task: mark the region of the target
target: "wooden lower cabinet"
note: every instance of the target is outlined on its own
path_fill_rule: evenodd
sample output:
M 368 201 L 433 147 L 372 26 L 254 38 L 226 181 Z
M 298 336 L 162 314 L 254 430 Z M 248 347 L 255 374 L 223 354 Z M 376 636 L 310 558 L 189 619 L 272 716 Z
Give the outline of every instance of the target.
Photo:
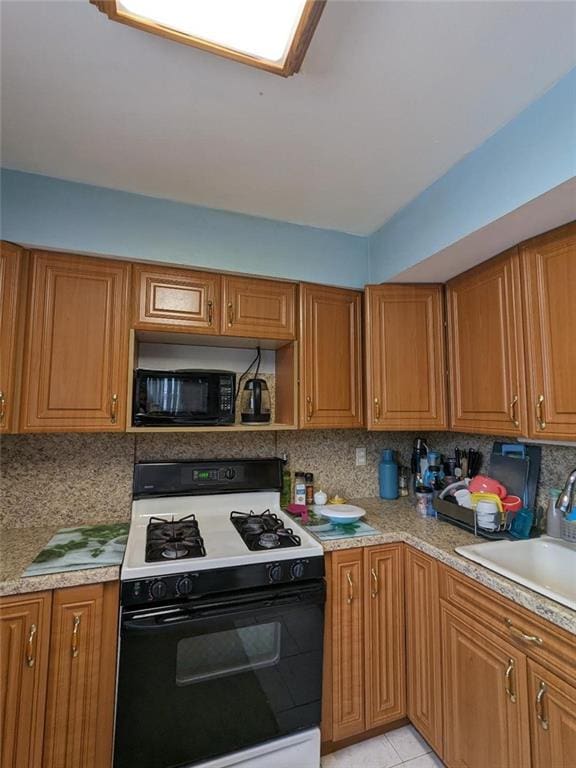
M 530 768 L 530 750 L 526 674 L 526 659 L 523 653 L 442 602 L 441 608 L 443 651 L 444 760 L 448 768 L 486 768 L 490 766 L 501 768 Z
M 442 673 L 438 561 L 410 547 L 406 547 L 405 558 L 406 647 L 407 705 L 408 717 L 416 728 L 441 757 L 443 753 L 442 714 Z
M 330 649 L 332 717 L 331 728 L 323 728 L 324 740 L 328 732 L 333 743 L 360 735 L 365 732 L 398 720 L 405 716 L 404 620 L 403 612 L 402 544 L 342 550 L 331 553 L 329 558 L 330 602 L 326 609 L 330 613 L 331 639 Z M 330 678 L 327 674 L 325 689 L 330 685 Z
M 44 718 L 48 664 L 51 603 L 51 592 L 39 592 L 34 594 L 5 597 L 0 599 L 0 765 L 4 768 L 40 768 L 42 761 Z
M 111 768 L 112 752 L 118 613 L 118 583 L 110 582 L 0 599 L 0 643 L 1 693 L 0 698 L 1 758 L 3 768 Z
M 544 667 L 529 659 L 528 664 L 528 677 L 529 699 L 531 703 L 530 726 L 532 746 L 532 768 L 573 768 L 576 763 L 576 685 L 570 685 Z

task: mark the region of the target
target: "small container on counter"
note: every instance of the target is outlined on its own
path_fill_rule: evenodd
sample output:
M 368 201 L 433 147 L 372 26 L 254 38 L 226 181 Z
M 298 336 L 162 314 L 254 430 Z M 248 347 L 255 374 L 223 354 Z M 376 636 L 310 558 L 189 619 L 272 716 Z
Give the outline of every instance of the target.
M 408 467 L 399 467 L 398 484 L 398 495 L 401 497 L 405 497 L 409 495 L 409 491 L 410 471 Z
M 295 472 L 294 487 L 294 503 L 298 505 L 306 505 L 306 495 L 305 472 Z
M 305 475 L 305 487 L 306 505 L 310 506 L 314 504 L 314 477 L 312 472 L 306 472 Z
M 563 515 L 561 511 L 556 508 L 556 502 L 561 493 L 561 489 L 551 489 L 549 493 L 549 502 L 546 519 L 546 535 L 557 538 L 561 538 L 561 532 Z
M 327 494 L 323 490 L 319 490 L 314 493 L 314 501 L 315 505 L 322 506 L 326 505 L 328 498 Z
M 416 496 L 416 510 L 419 516 L 424 517 L 437 517 L 433 507 L 434 491 L 432 488 L 425 486 L 421 486 L 416 489 L 415 498 Z

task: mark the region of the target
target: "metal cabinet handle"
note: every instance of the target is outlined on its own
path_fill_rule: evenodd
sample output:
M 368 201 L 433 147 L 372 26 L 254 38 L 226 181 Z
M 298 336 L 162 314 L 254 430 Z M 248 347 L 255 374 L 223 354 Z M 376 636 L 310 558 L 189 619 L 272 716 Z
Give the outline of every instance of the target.
M 543 411 L 544 395 L 540 394 L 537 401 L 535 405 L 536 411 L 536 417 L 538 425 L 541 430 L 545 430 L 547 425 L 544 419 Z
M 536 697 L 535 704 L 537 719 L 543 730 L 549 730 L 549 722 L 545 715 L 544 706 L 544 697 L 547 690 L 547 687 L 545 683 L 541 681 L 539 687 Z
M 0 390 L 0 424 L 3 424 L 5 419 L 5 396 L 4 392 Z
M 213 301 L 209 300 L 207 305 L 208 309 L 208 325 L 211 326 L 213 325 Z
M 516 695 L 513 689 L 513 681 L 512 677 L 515 666 L 515 660 L 509 657 L 508 661 L 508 665 L 505 672 L 505 690 L 506 694 L 509 698 L 512 703 L 516 703 Z
M 31 624 L 27 643 L 26 656 L 26 663 L 28 667 L 32 668 L 35 664 L 34 645 L 34 641 L 37 631 L 37 627 L 35 624 Z
M 73 626 L 71 644 L 71 654 L 73 658 L 77 657 L 79 653 L 79 633 L 81 618 L 79 615 L 75 615 L 73 621 Z
M 378 397 L 374 397 L 374 404 L 375 412 L 374 417 L 377 422 L 380 418 L 381 413 L 380 408 L 380 402 Z
M 352 602 L 354 598 L 354 587 L 350 572 L 348 570 L 346 573 L 346 577 L 349 585 L 348 592 L 347 604 L 350 605 Z
M 310 421 L 312 417 L 313 413 L 313 406 L 312 399 L 310 396 L 306 396 L 307 412 L 307 416 L 306 414 L 307 421 Z
M 519 422 L 517 418 L 516 411 L 516 407 L 519 399 L 518 395 L 514 395 L 511 403 L 510 404 L 510 418 L 515 427 L 519 427 Z
M 374 588 L 371 593 L 372 600 L 373 599 L 374 599 L 378 596 L 379 592 L 379 589 L 378 576 L 374 568 L 371 568 L 371 576 L 373 580 L 374 584 Z
M 111 399 L 111 408 L 110 417 L 112 425 L 117 423 L 117 415 L 118 395 L 114 392 Z
M 233 324 L 234 320 L 234 315 L 233 306 L 232 302 L 229 302 L 227 306 L 228 312 L 228 325 L 230 328 Z
M 505 617 L 505 623 L 509 630 L 512 635 L 517 639 L 523 642 L 533 644 L 540 646 L 543 644 L 543 640 L 539 636 L 526 634 L 519 629 L 514 626 L 511 619 Z

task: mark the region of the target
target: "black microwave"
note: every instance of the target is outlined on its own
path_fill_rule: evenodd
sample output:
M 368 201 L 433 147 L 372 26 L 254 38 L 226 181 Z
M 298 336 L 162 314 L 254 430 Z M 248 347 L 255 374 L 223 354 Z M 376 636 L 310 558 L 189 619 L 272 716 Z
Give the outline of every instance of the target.
M 235 400 L 236 374 L 228 371 L 189 370 L 163 371 L 138 369 L 135 373 L 133 405 L 133 426 L 192 426 L 233 424 L 235 420 Z

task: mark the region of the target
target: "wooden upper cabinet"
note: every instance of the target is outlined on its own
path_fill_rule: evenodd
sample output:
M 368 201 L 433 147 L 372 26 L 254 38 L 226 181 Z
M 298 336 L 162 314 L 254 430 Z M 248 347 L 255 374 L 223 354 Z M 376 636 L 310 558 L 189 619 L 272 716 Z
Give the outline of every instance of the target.
M 362 292 L 317 285 L 302 284 L 300 289 L 300 425 L 304 428 L 329 427 L 359 427 L 363 426 L 362 393 Z
M 45 734 L 44 768 L 109 768 L 112 761 L 113 718 L 115 687 L 116 641 L 118 605 L 118 583 L 110 583 L 60 589 L 54 592 L 51 644 Z
M 576 687 L 569 684 L 532 660 L 528 660 L 528 683 L 531 708 L 532 764 L 533 768 L 573 768 L 576 758 Z
M 21 428 L 22 432 L 124 431 L 126 418 L 129 265 L 121 262 L 36 251 L 31 254 L 31 273 L 22 393 Z
M 42 761 L 44 718 L 48 664 L 51 601 L 52 595 L 49 591 L 25 595 L 19 595 L 0 598 L 0 764 L 6 768 L 40 768 Z
M 0 246 L 0 433 L 10 433 L 17 430 L 18 379 L 23 325 L 22 309 L 24 273 L 25 269 L 25 253 L 20 247 L 1 241 Z
M 405 430 L 427 429 L 442 430 L 447 427 L 445 343 L 444 336 L 443 288 L 439 285 L 399 285 L 385 284 L 366 287 L 367 412 L 368 429 Z
M 518 768 L 531 765 L 526 672 L 526 658 L 523 653 L 465 617 L 461 616 L 443 603 L 441 609 L 444 684 L 442 688 L 444 708 L 444 761 L 449 766 L 464 766 L 468 768 L 485 768 L 492 765 L 501 768 Z
M 327 608 L 332 611 L 331 623 L 332 629 L 332 707 L 333 711 L 332 738 L 336 741 L 362 733 L 365 729 L 364 649 L 365 645 L 363 620 L 364 612 L 363 596 L 364 590 L 363 551 L 361 547 L 347 550 L 335 551 L 331 553 L 331 605 Z
M 523 334 L 520 270 L 518 250 L 514 248 L 451 280 L 447 286 L 447 306 L 451 428 L 458 431 L 513 435 L 526 434 L 526 393 L 524 369 Z
M 529 435 L 543 439 L 576 439 L 576 344 L 574 330 L 576 326 L 576 222 L 528 241 L 521 246 L 521 261 L 524 295 L 524 308 L 526 324 L 526 345 L 529 400 Z
M 228 336 L 262 339 L 294 340 L 296 335 L 296 295 L 297 285 L 293 283 L 237 276 L 222 276 L 222 287 L 221 334 Z
M 406 547 L 405 560 L 406 641 L 407 693 L 407 711 L 409 719 L 440 756 L 443 752 L 442 721 L 442 702 L 441 697 L 442 683 L 439 586 L 438 561 L 410 547 Z
M 402 545 L 394 544 L 380 547 L 369 547 L 364 550 L 364 567 L 365 633 L 364 646 L 365 658 L 366 726 L 367 730 L 398 720 L 406 715 L 405 646 L 404 619 L 404 593 Z
M 141 329 L 209 334 L 218 334 L 220 322 L 220 276 L 207 272 L 178 268 L 141 264 L 134 264 L 132 271 L 133 313 L 133 327 Z

